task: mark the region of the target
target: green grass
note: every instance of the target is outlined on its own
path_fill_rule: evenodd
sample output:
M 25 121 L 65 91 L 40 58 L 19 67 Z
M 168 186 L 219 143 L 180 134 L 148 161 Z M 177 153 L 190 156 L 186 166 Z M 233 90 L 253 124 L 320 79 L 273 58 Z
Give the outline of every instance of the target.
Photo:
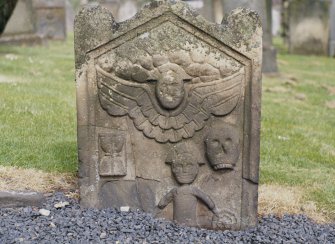
M 77 171 L 76 136 L 74 66 L 73 39 L 69 38 L 67 43 L 51 43 L 46 47 L 16 47 L 0 46 L 0 65 L 1 69 L 0 80 L 15 81 L 7 83 L 0 83 L 0 133 L 1 137 L 0 156 L 0 164 L 6 166 L 15 166 L 41 169 L 46 171 L 73 172 Z M 14 56 L 17 60 L 10 60 Z
M 326 107 L 324 103 L 335 99 L 327 90 L 327 86 L 335 87 L 335 59 L 323 57 L 313 57 L 288 55 L 280 41 L 274 40 L 281 52 L 278 56 L 279 67 L 281 72 L 281 76 L 266 76 L 263 80 L 261 147 L 261 183 L 303 187 L 306 201 L 315 201 L 320 209 L 324 209 L 331 218 L 335 220 L 335 110 Z M 47 47 L 8 47 L 0 46 L 0 133 L 0 165 L 39 169 L 50 172 L 66 172 L 75 173 L 77 169 L 75 91 L 74 74 L 73 40 L 71 36 L 66 43 L 53 42 Z M 303 93 L 306 97 L 305 101 L 297 99 L 296 95 Z M 8 54 L 17 56 L 16 60 L 10 61 Z M 15 82 L 5 83 L 1 82 L 4 78 Z M 278 92 L 278 87 L 285 88 L 286 92 Z
M 335 110 L 325 106 L 327 101 L 335 100 L 335 96 L 328 92 L 327 87 L 335 87 L 335 59 L 324 57 L 290 55 L 283 51 L 277 58 L 282 76 L 276 77 L 264 77 L 263 82 L 262 117 L 261 144 L 261 183 L 286 185 L 291 186 L 300 186 L 305 188 L 305 201 L 315 201 L 319 207 L 327 211 L 331 218 L 335 220 Z M 275 87 L 284 87 L 287 92 L 270 92 Z M 296 99 L 296 94 L 304 93 L 307 99 L 303 100 Z

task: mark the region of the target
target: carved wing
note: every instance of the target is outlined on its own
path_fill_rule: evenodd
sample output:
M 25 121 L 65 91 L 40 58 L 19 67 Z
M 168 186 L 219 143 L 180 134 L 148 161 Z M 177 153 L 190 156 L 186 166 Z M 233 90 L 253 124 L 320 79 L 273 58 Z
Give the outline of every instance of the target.
M 123 116 L 128 114 L 133 121 L 136 128 L 141 131 L 148 137 L 154 139 L 158 142 L 177 142 L 193 136 L 196 131 L 201 130 L 204 126 L 206 120 L 212 115 L 221 116 L 230 113 L 236 106 L 241 95 L 242 83 L 244 73 L 243 70 L 223 79 L 186 85 L 185 89 L 188 95 L 183 103 L 176 110 L 172 111 L 165 110 L 161 108 L 154 94 L 154 89 L 150 84 L 125 80 L 105 71 L 96 65 L 100 104 L 111 116 Z
M 190 104 L 199 106 L 199 113 L 201 109 L 202 110 L 217 116 L 222 116 L 230 113 L 236 106 L 242 93 L 242 84 L 244 73 L 244 69 L 241 70 L 225 78 L 207 82 L 200 83 L 195 85 L 191 88 Z

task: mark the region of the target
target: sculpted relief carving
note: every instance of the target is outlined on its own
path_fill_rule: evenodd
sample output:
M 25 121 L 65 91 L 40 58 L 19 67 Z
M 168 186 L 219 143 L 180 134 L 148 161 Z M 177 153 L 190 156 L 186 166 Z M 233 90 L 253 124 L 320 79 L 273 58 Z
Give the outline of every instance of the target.
M 99 167 L 99 171 L 101 176 L 124 176 L 127 174 L 126 170 L 127 168 L 126 161 L 125 144 L 126 140 L 124 132 L 116 131 L 112 133 L 103 133 L 99 134 L 99 143 L 101 150 Z
M 240 153 L 239 144 L 239 138 L 238 129 L 234 126 L 225 123 L 220 127 L 212 127 L 205 140 L 206 148 L 206 155 L 208 159 L 210 164 L 214 170 L 225 169 L 233 169 L 236 164 L 238 157 Z
M 219 218 L 217 209 L 213 201 L 206 193 L 191 185 L 198 175 L 199 170 L 199 166 L 204 164 L 203 158 L 200 153 L 197 147 L 189 141 L 186 141 L 175 145 L 170 151 L 166 159 L 166 163 L 170 164 L 173 176 L 180 186 L 172 189 L 162 198 L 158 204 L 158 208 L 163 209 L 171 202 L 173 202 L 173 219 L 180 224 L 185 224 L 191 226 L 197 226 L 197 220 L 196 211 L 198 200 L 202 201 L 213 213 L 216 219 Z
M 193 12 L 181 1 L 165 0 L 151 3 L 132 20 L 117 24 L 106 10 L 96 6 L 87 7 L 77 18 L 76 51 L 78 122 L 78 144 L 80 167 L 81 198 L 84 206 L 105 208 L 126 206 L 152 213 L 156 216 L 171 219 L 181 224 L 218 229 L 239 229 L 254 225 L 257 221 L 257 188 L 258 179 L 260 86 L 261 42 L 262 36 L 258 17 L 248 10 L 239 10 L 228 16 L 223 25 L 215 25 L 204 20 Z M 244 38 L 241 27 L 249 31 Z M 98 22 L 102 22 L 97 29 L 93 28 Z M 92 34 L 87 32 L 91 28 Z
M 128 115 L 133 121 L 136 128 L 141 131 L 148 137 L 162 143 L 170 142 L 174 143 L 192 137 L 196 131 L 202 130 L 211 115 L 220 116 L 229 114 L 236 106 L 242 94 L 243 85 L 242 81 L 245 74 L 244 69 L 239 63 L 219 52 L 209 53 L 210 47 L 194 39 L 194 43 L 199 43 L 198 47 L 189 47 L 185 45 L 184 49 L 176 50 L 171 39 L 171 47 L 165 47 L 169 50 L 154 50 L 150 43 L 146 46 L 141 46 L 137 39 L 124 45 L 128 47 L 127 53 L 122 52 L 125 47 L 121 47 L 114 52 L 103 55 L 96 66 L 98 81 L 100 104 L 111 116 L 119 116 Z M 177 31 L 173 25 L 166 24 L 165 28 L 169 28 L 172 33 Z

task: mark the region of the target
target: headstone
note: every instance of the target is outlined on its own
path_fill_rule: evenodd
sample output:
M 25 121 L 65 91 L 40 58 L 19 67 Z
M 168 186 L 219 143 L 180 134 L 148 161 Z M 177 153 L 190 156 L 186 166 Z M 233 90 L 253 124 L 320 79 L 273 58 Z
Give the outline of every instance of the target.
M 248 8 L 257 12 L 260 16 L 262 21 L 263 31 L 263 73 L 274 73 L 278 71 L 276 56 L 276 50 L 272 43 L 272 14 L 271 16 L 272 8 L 272 0 L 223 0 L 223 13 L 227 14 L 233 9 L 239 7 Z
M 288 29 L 287 42 L 289 46 L 289 52 L 294 54 L 317 55 L 328 55 L 329 41 L 329 24 L 330 0 L 292 0 L 288 2 L 287 13 L 287 19 Z
M 332 3 L 330 13 L 330 35 L 329 52 L 329 56 L 331 57 L 335 57 L 335 0 L 332 0 Z
M 42 37 L 47 39 L 62 40 L 66 39 L 66 5 L 65 0 L 33 0 L 35 12 L 36 30 L 37 34 Z
M 75 22 L 75 40 L 79 169 L 81 202 L 82 206 L 102 208 L 112 207 L 138 209 L 190 226 L 219 229 L 242 229 L 257 225 L 257 204 L 259 149 L 262 45 L 262 27 L 257 13 L 243 9 L 234 10 L 220 25 L 209 22 L 189 8 L 188 4 L 178 1 L 154 1 L 141 10 L 134 18 L 120 24 L 115 23 L 111 12 L 96 4 L 89 4 L 78 13 Z
M 275 36 L 279 36 L 281 31 L 281 27 L 282 19 L 281 21 L 282 11 L 282 1 L 280 0 L 273 0 L 272 3 L 272 35 Z
M 115 20 L 119 22 L 120 20 L 118 18 L 118 14 L 121 4 L 121 0 L 103 0 L 99 1 L 100 5 L 108 9 L 112 12 L 113 16 L 115 19 Z
M 70 0 L 66 0 L 65 6 L 66 16 L 66 32 L 69 33 L 73 33 L 74 23 L 75 10 L 73 5 L 71 4 Z
M 1 8 L 0 13 L 0 36 L 4 30 L 7 23 L 16 5 L 17 1 L 17 0 L 8 1 L 6 0 L 0 0 L 0 4 Z
M 42 38 L 35 33 L 35 19 L 34 13 L 33 4 L 32 0 L 19 0 L 12 14 L 0 39 L 0 43 L 13 44 L 22 44 L 20 43 L 37 44 L 42 43 Z
M 0 43 L 13 44 L 41 44 L 45 40 L 49 39 L 62 40 L 66 38 L 66 10 L 65 0 L 19 0 L 15 9 L 0 39 Z

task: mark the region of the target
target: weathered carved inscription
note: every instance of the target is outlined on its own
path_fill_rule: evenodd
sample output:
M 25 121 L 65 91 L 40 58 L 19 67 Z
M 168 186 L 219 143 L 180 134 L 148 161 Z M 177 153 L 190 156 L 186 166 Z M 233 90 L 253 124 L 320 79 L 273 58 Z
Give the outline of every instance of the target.
M 173 220 L 181 224 L 218 229 L 240 229 L 255 225 L 257 220 L 257 188 L 258 178 L 259 132 L 261 41 L 261 28 L 257 14 L 246 10 L 236 10 L 224 20 L 221 27 L 207 22 L 181 2 L 157 1 L 148 5 L 129 21 L 119 24 L 115 23 L 110 13 L 96 5 L 89 5 L 80 12 L 76 19 L 76 53 L 78 116 L 78 141 L 80 168 L 80 182 L 82 205 L 93 207 L 115 207 L 128 206 L 150 212 L 156 216 Z

